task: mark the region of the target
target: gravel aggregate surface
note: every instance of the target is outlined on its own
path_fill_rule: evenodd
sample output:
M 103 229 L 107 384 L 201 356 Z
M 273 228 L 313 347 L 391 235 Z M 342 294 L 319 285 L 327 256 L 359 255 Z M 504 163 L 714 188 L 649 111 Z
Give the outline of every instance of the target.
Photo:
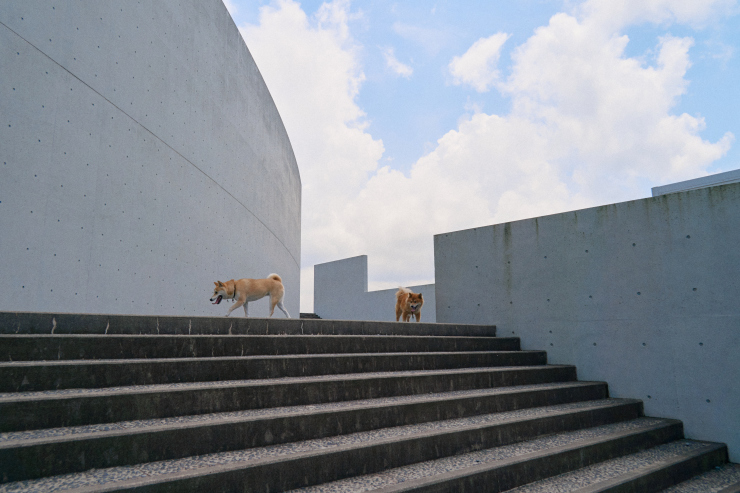
M 218 381 L 190 382 L 113 387 L 80 389 L 71 389 L 19 392 L 8 392 L 0 393 L 0 402 L 7 401 L 45 399 L 56 397 L 74 397 L 95 394 L 108 394 L 123 393 L 127 394 L 154 393 L 170 390 L 210 389 L 219 387 L 226 388 L 245 386 L 258 386 L 274 384 L 339 381 L 360 380 L 374 378 L 405 378 L 417 376 L 438 375 L 454 375 L 470 373 L 541 369 L 545 367 L 557 368 L 569 365 L 536 365 L 532 366 L 505 366 L 453 369 L 375 372 L 323 375 L 300 377 L 289 377 Z
M 633 431 L 659 424 L 662 420 L 654 418 L 639 418 L 635 420 L 571 432 L 562 433 L 515 444 L 445 458 L 393 469 L 380 473 L 367 475 L 315 486 L 293 490 L 294 493 L 351 493 L 370 491 L 409 481 L 446 473 L 480 465 L 485 463 L 495 467 L 496 462 L 552 448 L 573 444 L 579 441 L 592 439 L 619 432 Z
M 724 465 L 697 476 L 675 486 L 665 489 L 660 493 L 716 493 L 731 485 L 736 485 L 740 486 L 740 464 L 724 464 Z
M 679 440 L 636 453 L 590 466 L 568 473 L 510 490 L 506 493 L 565 493 L 569 492 L 615 478 L 623 474 L 629 473 L 664 461 L 668 461 L 683 454 L 706 448 L 707 443 L 688 440 Z
M 111 468 L 0 485 L 0 493 L 11 492 L 34 492 L 61 491 L 82 487 L 156 476 L 162 477 L 172 473 L 219 465 L 234 468 L 244 467 L 255 461 L 282 458 L 295 454 L 307 454 L 353 447 L 390 440 L 395 440 L 429 433 L 489 425 L 530 417 L 549 415 L 593 407 L 607 406 L 620 400 L 608 399 L 601 401 L 585 402 L 499 413 L 435 422 L 382 429 L 339 436 L 237 451 L 197 456 L 181 459 L 162 461 L 133 466 Z M 466 455 L 473 457 L 465 460 L 461 456 L 449 458 L 447 468 L 461 468 L 485 460 L 494 460 L 532 452 L 609 434 L 621 430 L 635 430 L 661 423 L 660 419 L 640 418 L 631 421 L 550 436 L 544 438 Z M 439 466 L 427 466 L 429 470 L 426 475 L 439 470 Z M 413 477 L 421 477 L 417 470 Z
M 280 417 L 372 407 L 385 407 L 404 404 L 420 403 L 469 397 L 479 397 L 518 392 L 578 387 L 588 384 L 583 382 L 565 382 L 519 386 L 425 394 L 384 398 L 336 402 L 320 404 L 271 408 L 154 419 L 141 420 L 102 424 L 0 433 L 0 447 L 5 443 L 86 435 L 93 435 L 103 433 L 138 431 L 145 431 L 150 429 L 177 425 L 185 427 L 254 419 L 265 417 Z

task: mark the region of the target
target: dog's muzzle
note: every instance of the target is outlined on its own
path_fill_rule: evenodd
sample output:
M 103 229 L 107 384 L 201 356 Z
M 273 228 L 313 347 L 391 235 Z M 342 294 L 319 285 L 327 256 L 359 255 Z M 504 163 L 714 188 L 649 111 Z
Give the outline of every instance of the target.
M 217 295 L 219 296 L 215 299 L 216 301 L 214 302 L 214 298 L 212 298 L 209 300 L 213 302 L 212 304 L 218 304 L 220 303 L 222 299 L 222 295 Z

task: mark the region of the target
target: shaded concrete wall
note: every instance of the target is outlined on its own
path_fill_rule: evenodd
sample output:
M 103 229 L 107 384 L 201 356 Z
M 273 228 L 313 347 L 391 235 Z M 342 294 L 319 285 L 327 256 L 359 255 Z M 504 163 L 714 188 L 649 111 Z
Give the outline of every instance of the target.
M 355 257 L 314 265 L 314 312 L 322 318 L 346 320 L 395 321 L 395 308 L 397 288 L 368 292 L 368 278 L 367 255 Z M 423 294 L 424 302 L 421 312 L 421 322 L 436 323 L 435 300 L 435 284 L 417 286 L 407 286 L 411 291 Z
M 497 324 L 497 334 L 520 336 L 524 349 L 547 349 L 550 363 L 576 364 L 580 380 L 606 380 L 612 397 L 632 397 L 644 400 L 646 414 L 682 419 L 688 437 L 728 443 L 733 462 L 740 461 L 740 323 L 740 183 L 673 194 L 434 236 L 438 322 Z
M 223 315 L 228 307 L 208 303 L 214 281 L 279 273 L 286 282 L 286 308 L 297 317 L 299 308 L 300 210 L 301 186 L 298 168 L 282 121 L 252 57 L 221 0 L 195 0 L 60 2 L 45 0 L 0 2 L 0 310 L 104 312 L 124 314 Z M 267 301 L 252 303 L 250 315 L 266 315 Z

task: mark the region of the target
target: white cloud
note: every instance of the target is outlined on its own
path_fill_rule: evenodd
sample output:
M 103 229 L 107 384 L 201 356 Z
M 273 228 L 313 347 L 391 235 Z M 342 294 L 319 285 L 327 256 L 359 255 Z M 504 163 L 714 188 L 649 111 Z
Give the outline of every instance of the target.
M 393 47 L 388 47 L 383 50 L 383 54 L 386 61 L 387 67 L 389 68 L 396 74 L 403 77 L 408 78 L 413 74 L 413 69 L 409 66 L 399 61 L 396 57 L 394 51 Z
M 475 111 L 442 137 L 406 174 L 378 164 L 383 154 L 383 143 L 367 133 L 363 113 L 355 100 L 364 78 L 356 45 L 349 33 L 349 3 L 339 0 L 324 5 L 315 17 L 309 19 L 295 1 L 282 0 L 261 9 L 260 23 L 242 30 L 286 124 L 301 170 L 303 185 L 303 244 L 302 310 L 308 309 L 314 283 L 308 282 L 313 264 L 367 253 L 370 277 L 377 283 L 433 282 L 433 234 L 642 197 L 652 185 L 705 175 L 708 167 L 727 152 L 734 138 L 731 133 L 712 143 L 699 136 L 706 123 L 699 117 L 673 112 L 690 85 L 685 75 L 690 65 L 691 38 L 666 36 L 656 40 L 654 59 L 630 58 L 624 53 L 629 41 L 622 31 L 630 22 L 709 23 L 729 2 L 711 2 L 703 9 L 690 2 L 624 1 L 622 11 L 609 2 L 587 2 L 574 14 L 557 14 L 512 52 L 512 67 L 506 78 L 496 73 L 496 64 L 506 33 L 480 40 L 449 69 L 460 81 L 482 91 L 494 87 L 511 100 L 511 111 L 504 116 Z
M 616 31 L 628 26 L 647 22 L 666 26 L 675 23 L 687 25 L 696 28 L 702 28 L 716 20 L 722 16 L 734 13 L 737 8 L 737 0 L 622 0 L 618 2 L 612 2 L 601 0 L 588 0 L 577 7 L 577 15 L 581 20 L 595 24 L 610 32 Z
M 469 84 L 479 92 L 486 92 L 499 79 L 499 72 L 497 66 L 502 45 L 509 39 L 510 35 L 505 33 L 498 33 L 489 37 L 479 39 L 461 56 L 453 58 L 448 67 L 454 79 L 454 84 L 458 85 Z
M 446 44 L 449 38 L 449 33 L 438 29 L 417 26 L 400 22 L 395 22 L 392 27 L 395 33 L 403 38 L 416 44 L 432 56 L 437 54 Z
M 490 115 L 477 111 L 438 140 L 436 147 L 414 164 L 408 176 L 386 167 L 373 174 L 360 194 L 345 210 L 345 231 L 355 237 L 375 267 L 375 279 L 433 278 L 433 234 L 643 197 L 650 185 L 705 175 L 708 167 L 727 152 L 734 138 L 730 133 L 714 143 L 701 138 L 704 121 L 692 115 L 671 113 L 689 86 L 685 76 L 690 64 L 691 39 L 666 36 L 657 40 L 656 57 L 649 64 L 624 54 L 629 40 L 617 30 L 605 31 L 597 20 L 558 14 L 513 52 L 510 76 L 494 85 L 513 102 L 509 115 Z M 467 69 L 465 82 L 483 89 L 491 86 L 491 64 L 484 70 Z M 499 51 L 490 46 L 471 60 L 491 60 Z M 495 44 L 500 46 L 505 39 L 499 36 Z
M 352 17 L 347 0 L 324 3 L 315 15 L 309 18 L 296 1 L 279 0 L 260 9 L 259 25 L 245 25 L 241 30 L 249 48 L 268 86 L 288 132 L 301 173 L 302 185 L 302 263 L 304 267 L 345 256 L 346 252 L 362 253 L 363 245 L 355 236 L 346 232 L 344 213 L 346 206 L 365 186 L 369 175 L 375 171 L 384 150 L 382 144 L 365 131 L 364 113 L 354 102 L 365 76 L 358 61 L 358 49 L 349 33 L 348 23 Z M 301 300 L 312 300 L 313 284 L 303 277 L 301 285 Z M 307 304 L 302 310 L 311 309 Z

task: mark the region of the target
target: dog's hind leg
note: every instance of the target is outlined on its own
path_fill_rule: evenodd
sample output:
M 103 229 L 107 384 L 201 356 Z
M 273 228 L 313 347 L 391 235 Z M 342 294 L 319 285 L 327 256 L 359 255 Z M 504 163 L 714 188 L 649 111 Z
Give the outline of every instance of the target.
M 291 318 L 288 312 L 285 308 L 282 300 L 281 300 L 277 302 L 277 307 L 285 314 L 287 318 Z

